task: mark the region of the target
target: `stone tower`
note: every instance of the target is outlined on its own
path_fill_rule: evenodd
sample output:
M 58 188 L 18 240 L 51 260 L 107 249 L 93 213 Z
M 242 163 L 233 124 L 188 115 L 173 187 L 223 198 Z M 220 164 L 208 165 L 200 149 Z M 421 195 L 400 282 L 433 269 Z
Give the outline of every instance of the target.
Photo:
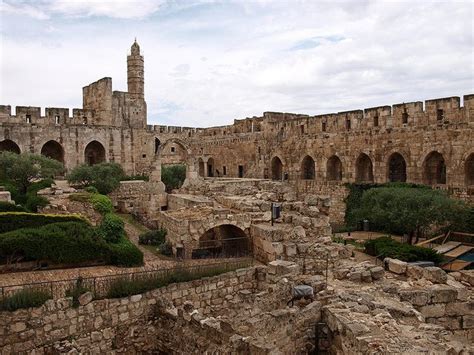
M 131 54 L 127 56 L 127 75 L 128 91 L 132 99 L 144 100 L 144 59 L 142 55 L 140 55 L 140 47 L 135 38 L 135 42 L 131 45 Z

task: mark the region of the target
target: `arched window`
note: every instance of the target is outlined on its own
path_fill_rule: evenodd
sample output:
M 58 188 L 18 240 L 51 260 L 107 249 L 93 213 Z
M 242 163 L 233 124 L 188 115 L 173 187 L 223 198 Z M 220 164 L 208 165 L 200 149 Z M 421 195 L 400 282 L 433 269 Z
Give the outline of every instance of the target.
M 390 155 L 388 163 L 388 180 L 391 182 L 406 182 L 407 177 L 406 170 L 406 164 L 405 160 L 401 154 L 398 153 L 394 153 Z
M 326 169 L 326 177 L 328 181 L 341 181 L 342 179 L 342 163 L 339 157 L 335 155 L 333 155 L 328 159 Z
M 315 163 L 312 157 L 311 157 L 307 155 L 303 160 L 301 166 L 302 179 L 309 180 L 314 180 L 315 178 Z
M 103 162 L 105 162 L 105 149 L 103 145 L 99 142 L 94 140 L 89 143 L 86 147 L 84 152 L 85 162 L 86 164 L 90 165 L 94 165 Z
M 275 156 L 271 161 L 272 179 L 272 180 L 276 180 L 281 181 L 283 178 L 283 165 L 279 157 Z
M 19 154 L 21 153 L 19 146 L 13 141 L 8 139 L 7 139 L 0 142 L 0 152 L 3 151 L 7 151 Z
M 444 158 L 439 152 L 433 151 L 427 156 L 424 162 L 423 167 L 423 182 L 428 185 L 441 184 L 446 184 L 446 166 Z
M 356 162 L 356 182 L 373 182 L 374 180 L 373 171 L 373 167 L 372 162 L 370 158 L 367 154 L 361 153 L 358 158 Z
M 64 162 L 64 150 L 60 143 L 57 142 L 53 140 L 50 140 L 43 145 L 41 151 L 41 155 L 43 155 L 52 159 L 54 159 L 62 163 Z

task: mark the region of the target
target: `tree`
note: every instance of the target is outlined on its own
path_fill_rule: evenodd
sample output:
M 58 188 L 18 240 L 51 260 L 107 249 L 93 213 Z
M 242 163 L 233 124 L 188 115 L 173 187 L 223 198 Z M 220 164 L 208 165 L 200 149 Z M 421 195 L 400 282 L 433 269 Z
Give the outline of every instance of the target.
M 354 212 L 359 220 L 367 219 L 375 230 L 398 234 L 407 234 L 409 237 L 409 243 L 412 244 L 414 236 L 417 242 L 419 237 L 425 233 L 429 228 L 449 226 L 455 219 L 456 215 L 465 210 L 465 205 L 459 201 L 451 199 L 443 192 L 435 190 L 423 188 L 393 187 L 385 187 L 367 190 L 363 194 L 360 207 Z
M 62 163 L 50 158 L 40 155 L 32 154 L 28 153 L 18 154 L 10 152 L 2 152 L 0 155 L 0 180 L 12 185 L 22 194 L 26 194 L 28 188 L 35 181 L 43 179 L 52 178 L 64 170 Z
M 170 190 L 176 189 L 181 187 L 183 183 L 186 178 L 186 166 L 181 164 L 176 165 L 162 166 L 161 175 L 161 181 L 165 184 L 167 193 L 172 191 Z
M 119 186 L 120 182 L 125 176 L 125 174 L 119 163 L 100 163 L 92 166 L 86 165 L 81 165 L 73 169 L 67 177 L 69 183 L 84 187 L 93 186 L 102 194 L 107 194 L 113 191 Z

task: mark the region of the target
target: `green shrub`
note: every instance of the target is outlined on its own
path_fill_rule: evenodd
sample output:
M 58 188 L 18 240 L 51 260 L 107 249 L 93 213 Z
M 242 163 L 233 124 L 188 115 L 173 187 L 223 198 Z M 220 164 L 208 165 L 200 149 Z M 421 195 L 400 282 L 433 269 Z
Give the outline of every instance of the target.
M 176 189 L 181 187 L 186 177 L 186 166 L 181 164 L 175 165 L 162 165 L 161 174 L 161 181 L 165 184 L 167 193 L 172 191 L 170 190 Z
M 0 301 L 0 311 L 14 311 L 18 309 L 28 308 L 33 307 L 38 307 L 44 304 L 47 300 L 52 298 L 51 293 L 40 290 L 30 289 L 24 289 L 17 292 L 11 296 L 9 296 Z
M 78 215 L 59 215 L 41 214 L 21 212 L 0 212 L 0 233 L 3 233 L 15 230 L 21 228 L 35 228 L 43 226 L 48 224 L 62 222 L 78 222 L 87 223 L 85 219 Z
M 401 243 L 389 237 L 381 237 L 376 239 L 370 240 L 364 244 L 366 253 L 370 255 L 377 256 L 383 259 L 387 257 L 393 258 L 408 262 L 419 261 L 431 261 L 439 264 L 442 260 L 442 256 L 432 249 Z
M 159 230 L 154 230 L 146 232 L 139 236 L 139 244 L 150 245 L 158 246 L 164 243 L 165 241 L 166 236 L 167 232 L 166 229 L 157 229 Z
M 31 194 L 29 193 L 28 192 L 27 197 L 25 204 L 25 208 L 29 211 L 34 212 L 38 212 L 38 208 L 44 207 L 48 205 L 49 203 L 48 199 L 43 196 L 39 196 L 35 194 Z
M 92 194 L 97 194 L 99 193 L 97 189 L 98 188 L 96 188 L 93 186 L 88 186 L 84 188 L 85 191 Z
M 0 201 L 0 212 L 27 212 L 25 208 L 21 206 L 8 202 L 4 201 Z
M 125 236 L 124 223 L 122 219 L 118 216 L 112 213 L 107 213 L 104 217 L 98 229 L 99 234 L 106 242 L 111 243 L 115 243 L 119 242 L 121 238 Z
M 130 241 L 126 237 L 122 237 L 118 243 L 108 244 L 108 247 L 110 251 L 110 263 L 114 265 L 127 267 L 138 266 L 143 265 L 143 253 Z
M 90 201 L 92 204 L 95 210 L 104 215 L 105 214 L 110 213 L 114 211 L 114 208 L 112 202 L 109 197 L 99 194 L 91 194 L 90 197 Z
M 125 175 L 125 174 L 120 164 L 114 163 L 100 163 L 92 166 L 86 165 L 81 165 L 73 169 L 67 177 L 69 183 L 79 186 L 85 187 L 92 186 L 96 188 L 98 192 L 105 195 L 111 192 L 119 186 L 121 180 Z
M 159 246 L 160 253 L 166 256 L 171 256 L 173 254 L 172 249 L 171 243 L 165 242 Z

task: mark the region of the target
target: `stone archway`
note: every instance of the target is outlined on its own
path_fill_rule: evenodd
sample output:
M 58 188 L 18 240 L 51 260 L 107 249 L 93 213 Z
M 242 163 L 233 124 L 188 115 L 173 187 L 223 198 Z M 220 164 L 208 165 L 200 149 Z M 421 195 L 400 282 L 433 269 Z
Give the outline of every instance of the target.
M 363 153 L 361 153 L 357 159 L 356 162 L 356 182 L 362 183 L 373 182 L 374 180 L 373 170 L 373 166 L 372 162 L 370 158 L 367 154 Z
M 93 165 L 105 162 L 105 157 L 106 155 L 104 146 L 99 142 L 95 140 L 88 143 L 84 151 L 84 153 L 85 163 L 89 165 Z
M 56 141 L 52 140 L 50 140 L 43 145 L 41 149 L 41 155 L 43 155 L 47 157 L 58 161 L 62 163 L 64 163 L 64 150 L 61 144 Z
M 222 224 L 209 229 L 199 238 L 199 244 L 198 248 L 194 249 L 192 253 L 192 258 L 216 258 L 241 257 L 250 255 L 251 251 L 251 244 L 250 239 L 247 235 L 244 230 L 232 224 Z
M 313 158 L 308 155 L 304 157 L 304 158 L 301 165 L 301 178 L 305 180 L 314 180 L 315 178 L 315 162 Z
M 13 141 L 9 139 L 6 139 L 0 142 L 0 152 L 5 151 L 11 152 L 19 154 L 21 153 L 21 151 L 18 145 Z
M 210 177 L 214 177 L 215 167 L 215 163 L 213 158 L 209 158 L 207 162 L 207 176 Z
M 446 184 L 446 164 L 443 155 L 437 151 L 433 151 L 427 155 L 423 164 L 423 183 L 430 185 L 442 184 Z
M 400 153 L 396 152 L 391 154 L 388 161 L 388 182 L 406 182 L 407 178 L 406 167 L 406 161 Z
M 465 185 L 470 186 L 474 185 L 474 153 L 471 153 L 466 160 L 465 165 Z
M 276 156 L 272 158 L 271 162 L 272 180 L 276 180 L 281 181 L 283 178 L 283 165 L 281 159 L 277 156 Z
M 205 177 L 205 164 L 202 158 L 199 158 L 198 161 L 198 172 L 199 176 L 204 177 Z
M 161 143 L 160 139 L 155 137 L 154 142 L 154 151 L 155 155 L 159 153 L 161 147 Z
M 328 160 L 326 166 L 326 176 L 328 181 L 341 181 L 342 179 L 342 163 L 339 157 L 335 155 L 332 155 Z

